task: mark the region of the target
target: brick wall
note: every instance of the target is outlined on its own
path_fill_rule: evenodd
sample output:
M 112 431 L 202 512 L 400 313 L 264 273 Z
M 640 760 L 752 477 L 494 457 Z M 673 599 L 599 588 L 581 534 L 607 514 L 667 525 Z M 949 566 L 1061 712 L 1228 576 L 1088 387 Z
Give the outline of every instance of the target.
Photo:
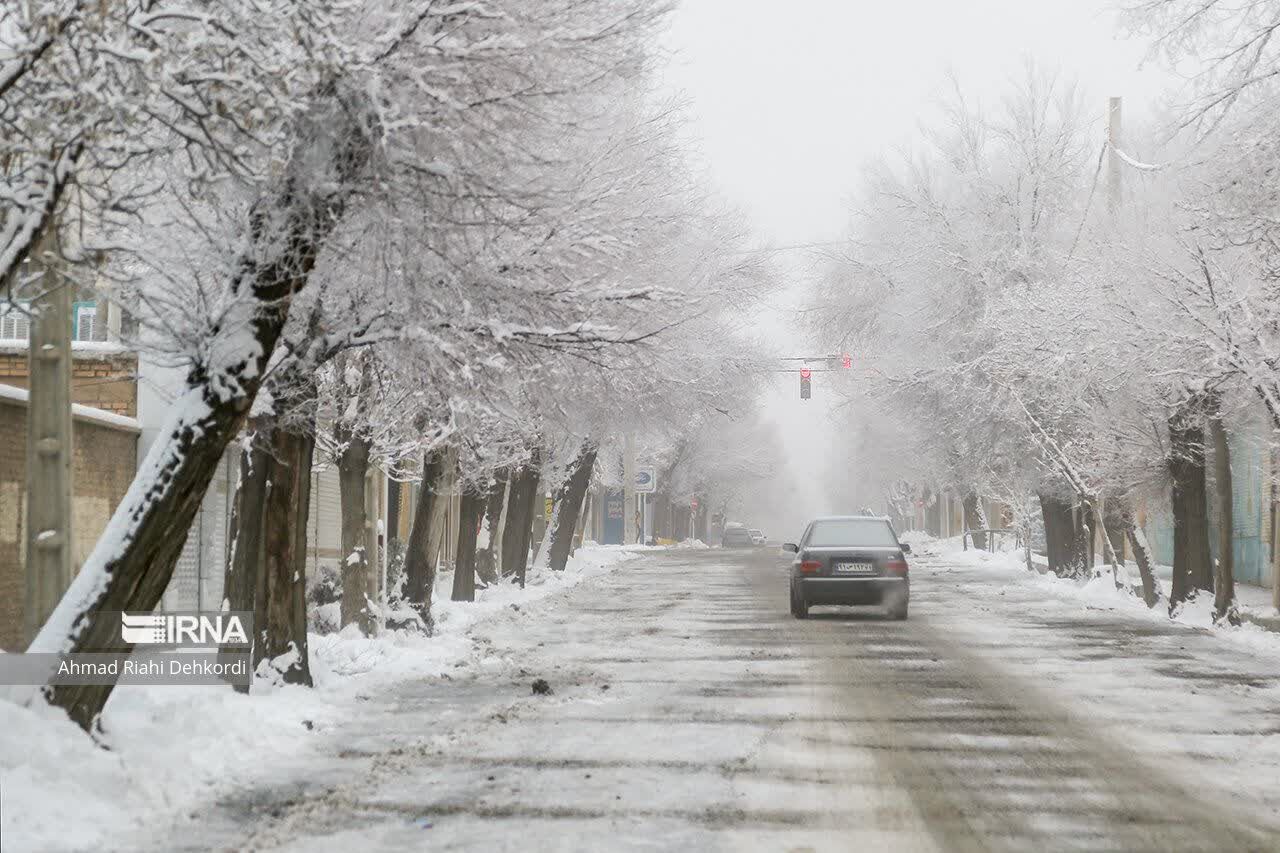
M 73 344 L 72 398 L 73 402 L 132 417 L 137 413 L 136 375 L 138 370 L 137 355 L 131 352 L 88 350 L 76 348 Z M 29 387 L 28 355 L 25 346 L 0 348 L 0 384 L 7 384 L 25 389 Z
M 131 430 L 77 417 L 73 421 L 73 557 L 77 570 L 84 561 L 131 482 L 136 469 L 137 433 Z M 25 601 L 25 496 L 26 403 L 0 397 L 0 647 L 8 651 L 20 651 L 23 647 L 23 609 Z

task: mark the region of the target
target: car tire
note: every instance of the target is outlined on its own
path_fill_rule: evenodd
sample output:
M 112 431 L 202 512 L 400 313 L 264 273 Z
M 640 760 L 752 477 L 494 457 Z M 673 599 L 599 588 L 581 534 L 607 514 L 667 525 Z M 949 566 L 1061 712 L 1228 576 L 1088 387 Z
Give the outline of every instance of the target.
M 790 600 L 790 610 L 794 618 L 799 619 L 806 619 L 808 616 L 808 605 L 792 586 Z
M 908 604 L 904 604 L 900 606 L 890 609 L 889 614 L 890 618 L 897 621 L 902 621 L 908 618 Z

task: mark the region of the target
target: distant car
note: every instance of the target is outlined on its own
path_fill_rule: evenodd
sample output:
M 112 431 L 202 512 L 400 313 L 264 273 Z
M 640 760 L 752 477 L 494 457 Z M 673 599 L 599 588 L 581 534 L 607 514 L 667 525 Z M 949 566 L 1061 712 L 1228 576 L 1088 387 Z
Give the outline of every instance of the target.
M 910 553 L 910 546 L 899 542 L 888 518 L 871 516 L 834 516 L 815 519 L 807 527 L 799 543 L 784 543 L 783 551 L 796 554 L 790 573 L 790 610 L 797 619 L 807 618 L 811 605 L 883 605 L 891 617 L 899 620 L 908 618 L 909 576 L 906 555 Z
M 745 548 L 752 547 L 754 543 L 750 534 L 746 527 L 738 523 L 731 523 L 727 524 L 723 532 L 721 545 L 725 548 Z
M 753 545 L 762 546 L 766 543 L 766 539 L 763 533 L 757 529 L 748 529 L 748 534 L 750 535 Z

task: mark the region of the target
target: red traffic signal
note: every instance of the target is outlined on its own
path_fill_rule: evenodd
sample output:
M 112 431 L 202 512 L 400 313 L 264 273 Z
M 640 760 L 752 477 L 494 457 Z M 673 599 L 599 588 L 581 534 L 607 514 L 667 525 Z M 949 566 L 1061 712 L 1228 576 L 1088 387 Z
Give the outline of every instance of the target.
M 842 365 L 844 369 L 851 369 L 852 365 L 852 357 L 850 353 L 845 353 L 842 357 Z
M 810 379 L 811 375 L 811 370 L 806 367 L 800 369 L 800 375 L 802 379 L 806 380 Z
M 811 395 L 811 370 L 806 367 L 800 369 L 800 399 L 810 399 Z

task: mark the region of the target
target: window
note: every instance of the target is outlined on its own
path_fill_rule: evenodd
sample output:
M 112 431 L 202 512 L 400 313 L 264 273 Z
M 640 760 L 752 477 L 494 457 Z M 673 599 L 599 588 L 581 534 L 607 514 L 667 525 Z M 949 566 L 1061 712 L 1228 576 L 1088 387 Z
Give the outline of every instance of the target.
M 94 334 L 96 326 L 96 302 L 78 302 L 73 304 L 73 330 L 72 339 L 78 341 L 90 341 L 95 340 Z
M 29 316 L 27 312 L 29 301 L 17 300 L 13 303 L 0 303 L 0 340 L 19 340 L 26 341 L 29 337 Z
M 811 527 L 807 544 L 814 547 L 851 545 L 896 547 L 898 543 L 888 522 L 876 519 L 832 519 L 815 521 Z

